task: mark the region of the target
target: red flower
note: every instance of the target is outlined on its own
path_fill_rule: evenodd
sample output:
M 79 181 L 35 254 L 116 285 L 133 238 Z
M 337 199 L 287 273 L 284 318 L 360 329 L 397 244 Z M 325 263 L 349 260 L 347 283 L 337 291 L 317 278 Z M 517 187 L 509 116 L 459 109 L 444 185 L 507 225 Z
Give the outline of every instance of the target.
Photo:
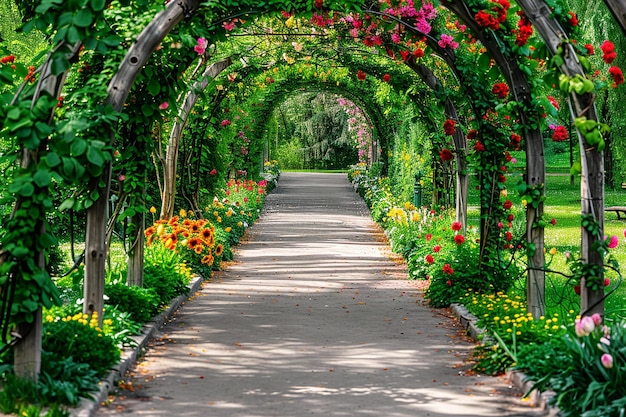
M 508 85 L 505 83 L 497 83 L 493 85 L 492 89 L 492 93 L 494 93 L 498 98 L 503 99 L 508 95 L 509 91 Z
M 580 285 L 575 285 L 574 288 L 575 293 L 578 295 L 582 294 L 581 293 L 581 289 Z
M 465 239 L 463 235 L 459 234 L 454 236 L 454 240 L 457 245 L 460 245 L 464 243 L 465 241 Z
M 514 32 L 516 35 L 516 42 L 515 40 L 516 45 L 521 46 L 525 45 L 530 37 L 533 33 L 532 25 L 525 15 L 522 14 L 519 21 L 518 20 L 517 26 L 519 30 Z
M 609 68 L 609 72 L 612 77 L 614 82 L 614 86 L 612 87 L 616 87 L 616 86 L 624 83 L 624 76 L 621 69 L 617 66 L 613 66 Z
M 440 159 L 443 161 L 448 161 L 453 159 L 454 157 L 453 153 L 448 149 L 446 147 L 439 152 L 440 156 Z
M 407 61 L 409 57 L 410 53 L 410 51 L 406 50 L 402 50 L 400 51 L 403 61 Z
M 467 139 L 470 140 L 476 139 L 478 131 L 477 133 L 477 130 L 473 129 L 472 129 L 468 132 L 467 137 Z
M 366 73 L 364 71 L 360 70 L 358 70 L 357 74 L 357 78 L 362 81 L 366 79 Z
M 447 274 L 452 275 L 454 272 L 453 268 L 449 265 L 451 264 L 445 264 L 442 269 L 443 272 Z
M 496 19 L 490 14 L 483 10 L 481 10 L 476 14 L 474 19 L 479 26 L 484 27 L 490 28 L 497 31 L 500 27 L 500 22 Z
M 440 245 L 436 245 L 433 247 L 433 251 L 436 253 L 440 252 L 441 248 L 441 246 Z
M 434 259 L 432 255 L 430 254 L 429 254 L 425 257 L 425 261 L 429 264 L 433 264 L 434 263 Z
M 447 280 L 446 284 L 448 284 L 446 285 L 450 287 L 452 286 L 452 282 L 451 280 Z
M 601 48 L 602 52 L 603 50 L 603 57 L 602 57 L 606 64 L 609 64 L 613 62 L 616 58 L 616 54 L 614 50 L 614 45 L 611 41 L 607 40 L 606 40 L 602 43 Z
M 231 121 L 227 119 L 223 120 L 222 119 L 221 125 L 224 127 L 229 126 L 231 123 Z
M 552 140 L 555 142 L 559 142 L 566 141 L 568 138 L 568 134 L 567 129 L 562 125 L 558 125 L 555 129 L 552 136 Z
M 507 218 L 508 221 L 511 222 L 514 220 L 514 216 L 513 214 L 509 214 Z
M 4 64 L 9 63 L 13 63 L 15 62 L 16 56 L 14 55 L 7 55 L 9 56 L 5 56 L 0 59 L 0 63 Z
M 425 238 L 428 242 L 429 241 L 432 239 L 432 233 L 431 235 L 430 233 L 426 235 Z
M 444 131 L 445 134 L 449 136 L 453 135 L 455 131 L 455 121 L 451 120 L 452 119 L 447 119 L 444 123 L 443 127 Z
M 505 234 L 505 239 L 510 242 L 512 240 L 513 236 L 511 232 L 507 231 Z
M 462 226 L 462 224 L 460 222 L 456 221 L 454 222 L 453 222 L 451 226 L 452 230 L 457 231 L 461 230 Z
M 551 224 L 554 225 L 556 225 L 557 222 L 555 218 L 552 218 L 551 220 Z
M 503 208 L 506 210 L 510 210 L 513 204 L 510 200 L 506 200 L 503 204 Z
M 605 278 L 604 281 L 604 286 L 606 287 L 610 285 L 610 280 L 609 278 Z
M 420 58 L 424 56 L 424 50 L 420 48 L 417 48 L 413 53 L 415 58 Z
M 520 146 L 521 141 L 521 137 L 518 135 L 513 133 L 512 135 L 511 133 L 511 138 L 510 145 L 512 149 L 518 150 Z
M 384 82 L 389 82 L 390 80 L 390 75 L 388 74 L 384 74 L 382 79 L 383 79 Z
M 323 7 L 323 0 L 315 0 L 314 4 L 316 8 L 320 9 L 321 8 Z
M 217 174 L 217 170 L 215 169 L 213 169 L 208 173 L 213 176 Z
M 483 152 L 485 150 L 485 146 L 479 141 L 478 140 L 474 146 L 474 150 L 476 150 L 478 152 Z
M 570 17 L 569 22 L 573 27 L 575 27 L 579 24 L 578 19 L 576 15 L 573 11 L 569 11 L 568 13 Z
M 585 44 L 584 47 L 586 50 L 588 55 L 593 55 L 595 54 L 594 47 L 590 44 Z

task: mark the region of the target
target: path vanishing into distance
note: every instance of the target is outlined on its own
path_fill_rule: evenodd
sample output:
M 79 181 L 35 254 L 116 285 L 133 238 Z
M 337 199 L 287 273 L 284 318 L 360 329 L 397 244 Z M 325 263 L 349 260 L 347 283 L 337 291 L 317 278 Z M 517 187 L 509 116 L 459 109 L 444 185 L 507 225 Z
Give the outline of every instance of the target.
M 167 417 L 296 417 L 309 416 L 342 417 L 489 416 L 500 417 L 544 415 L 542 411 L 521 399 L 520 393 L 504 378 L 473 375 L 469 361 L 473 344 L 465 338 L 455 319 L 444 309 L 431 309 L 424 300 L 419 281 L 407 281 L 405 265 L 391 253 L 381 230 L 372 220 L 365 204 L 343 174 L 283 173 L 276 189 L 267 197 L 264 211 L 258 222 L 249 229 L 246 241 L 236 248 L 235 260 L 206 283 L 161 330 L 150 349 L 124 382 L 134 390 L 118 389 L 111 404 L 98 408 L 97 417 L 117 415 Z

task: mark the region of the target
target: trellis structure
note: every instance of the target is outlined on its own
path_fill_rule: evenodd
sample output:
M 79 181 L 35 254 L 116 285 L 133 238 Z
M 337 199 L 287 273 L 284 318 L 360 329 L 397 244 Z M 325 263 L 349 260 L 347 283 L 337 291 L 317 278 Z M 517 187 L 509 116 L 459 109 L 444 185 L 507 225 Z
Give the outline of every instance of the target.
M 426 43 L 456 71 L 471 100 L 482 100 L 485 91 L 475 91 L 467 69 L 460 70 L 456 64 L 458 60 L 451 45 L 441 46 L 438 40 L 406 20 L 394 8 L 369 9 L 359 2 L 274 2 L 273 6 L 241 2 L 219 11 L 196 0 L 170 1 L 144 28 L 125 54 L 108 85 L 106 98 L 102 101 L 98 121 L 89 127 L 86 137 L 99 141 L 105 133 L 109 144 L 113 145 L 118 121 L 133 85 L 154 52 L 172 30 L 186 30 L 213 36 L 223 36 L 225 31 L 237 18 L 248 20 L 266 13 L 275 14 L 282 10 L 309 15 L 313 12 L 319 26 L 327 25 L 331 11 L 369 14 L 371 22 L 378 18 L 387 34 L 407 31 L 427 38 Z M 535 317 L 543 314 L 543 228 L 539 221 L 543 214 L 545 167 L 542 138 L 530 80 L 533 74 L 521 61 L 521 55 L 506 47 L 509 43 L 504 34 L 477 21 L 478 13 L 483 10 L 508 12 L 508 1 L 454 1 L 442 1 L 443 6 L 457 17 L 485 47 L 512 91 L 526 145 L 527 163 L 526 181 L 528 190 L 538 191 L 528 208 L 526 235 L 529 251 L 528 306 Z M 58 97 L 71 62 L 75 60 L 81 47 L 107 49 L 100 43 L 97 23 L 101 18 L 106 5 L 104 0 L 68 2 L 73 17 L 72 30 L 54 26 L 64 11 L 49 2 L 42 6 L 37 26 L 43 29 L 64 29 L 56 34 L 54 50 L 40 71 L 39 83 L 34 94 L 28 98 L 34 108 L 42 107 L 45 111 L 27 115 L 40 130 L 31 134 L 40 138 L 55 137 L 54 103 L 42 104 L 40 97 Z M 36 377 L 40 367 L 41 304 L 49 304 L 52 295 L 42 276 L 46 234 L 40 222 L 35 222 L 27 234 L 38 236 L 29 248 L 20 247 L 17 240 L 4 242 L 3 253 L 5 281 L 18 285 L 26 281 L 39 283 L 38 306 L 26 301 L 11 320 L 18 325 L 17 331 L 22 337 L 15 347 L 15 368 L 18 375 Z M 603 258 L 594 248 L 594 243 L 603 238 L 603 217 L 604 195 L 602 146 L 598 142 L 592 143 L 587 131 L 581 127 L 578 134 L 582 158 L 582 213 L 594 226 L 584 230 L 581 243 L 583 264 L 581 309 L 584 314 L 603 311 L 603 289 L 591 290 L 585 285 L 587 280 L 602 280 Z M 86 239 L 84 312 L 89 314 L 102 311 L 107 244 L 106 235 L 108 196 L 111 188 L 112 157 L 104 151 L 89 148 L 85 165 L 90 173 Z M 547 4 L 540 0 L 518 0 L 517 4 L 555 58 L 551 61 L 567 79 L 564 87 L 570 94 L 574 119 L 584 118 L 599 127 L 593 101 L 593 89 L 572 88 L 573 80 L 586 79 L 585 70 L 564 28 Z M 24 148 L 20 183 L 12 189 L 19 197 L 15 202 L 14 223 L 21 221 L 25 205 L 37 208 L 41 219 L 49 208 L 47 190 L 50 174 L 58 165 L 45 140 L 22 142 Z M 503 212 L 493 212 L 485 202 L 493 201 L 496 190 L 483 190 L 483 223 L 481 227 L 482 244 L 488 257 L 489 243 L 497 235 L 493 224 Z M 407 63 L 419 73 L 430 88 L 439 89 L 438 83 L 427 68 L 415 64 L 414 60 L 406 59 Z M 626 4 L 605 0 L 622 25 Z M 13 123 L 7 127 L 11 134 L 24 139 L 26 127 Z M 454 138 L 459 156 L 467 146 L 460 128 Z M 178 127 L 182 128 L 194 99 L 182 106 Z M 454 104 L 450 96 L 444 100 L 446 117 L 455 118 Z M 487 122 L 479 121 L 482 131 L 490 134 L 497 131 Z M 459 196 L 466 195 L 466 179 L 459 178 Z M 10 233 L 26 233 L 9 223 Z M 163 216 L 167 217 L 172 208 L 164 203 Z M 462 171 L 464 160 L 459 157 L 457 168 Z M 400 47 L 393 42 L 386 44 L 389 49 Z M 10 112 L 7 120 L 18 120 Z M 438 34 L 445 34 L 445 28 L 438 28 Z M 464 207 L 462 197 L 456 206 Z M 15 102 L 19 105 L 23 99 L 18 96 Z M 173 139 L 171 156 L 175 159 Z M 495 163 L 501 157 L 494 153 Z M 52 126 L 52 132 L 42 125 Z M 398 22 L 406 29 L 399 30 Z M 494 175 L 486 170 L 485 176 Z

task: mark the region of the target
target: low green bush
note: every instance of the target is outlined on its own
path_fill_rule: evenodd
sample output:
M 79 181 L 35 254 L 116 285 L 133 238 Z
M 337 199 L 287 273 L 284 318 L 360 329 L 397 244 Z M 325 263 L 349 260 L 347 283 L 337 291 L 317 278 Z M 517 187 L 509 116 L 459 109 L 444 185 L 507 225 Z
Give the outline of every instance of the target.
M 154 288 L 146 288 L 135 286 L 129 286 L 123 283 L 114 283 L 105 285 L 106 304 L 117 307 L 121 311 L 127 312 L 132 320 L 138 323 L 145 323 L 158 313 L 160 305 L 160 299 Z
M 86 364 L 100 376 L 105 374 L 120 360 L 120 350 L 113 339 L 105 334 L 98 326 L 97 317 L 78 313 L 77 314 L 59 319 L 48 316 L 44 324 L 44 331 L 42 345 L 46 351 L 50 353 L 52 361 L 62 361 L 70 355 L 75 363 Z
M 159 296 L 159 305 L 168 304 L 172 299 L 180 295 L 188 293 L 188 286 L 190 275 L 181 272 L 181 267 L 184 263 L 180 254 L 173 250 L 171 250 L 160 244 L 152 244 L 146 248 L 145 254 L 144 271 L 144 287 L 150 289 Z

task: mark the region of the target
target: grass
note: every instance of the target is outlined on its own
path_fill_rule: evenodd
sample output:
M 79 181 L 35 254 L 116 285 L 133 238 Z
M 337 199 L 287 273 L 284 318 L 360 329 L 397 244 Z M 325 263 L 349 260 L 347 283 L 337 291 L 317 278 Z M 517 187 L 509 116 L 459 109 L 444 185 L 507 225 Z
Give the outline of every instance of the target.
M 548 170 L 546 182 L 546 200 L 544 210 L 546 220 L 553 218 L 557 221 L 556 226 L 549 225 L 545 230 L 545 247 L 547 251 L 554 247 L 558 251 L 554 256 L 546 255 L 546 260 L 551 261 L 549 268 L 557 272 L 546 273 L 546 305 L 548 313 L 556 312 L 563 314 L 570 310 L 579 311 L 579 298 L 573 290 L 574 282 L 565 275 L 569 274 L 565 253 L 579 254 L 581 245 L 581 220 L 580 178 L 576 178 L 572 181 L 569 174 L 558 174 L 559 166 L 551 166 Z M 611 285 L 606 289 L 607 293 L 614 289 L 616 290 L 605 300 L 605 309 L 607 317 L 626 316 L 626 285 L 620 285 L 619 276 L 610 270 L 606 275 L 611 281 Z M 626 228 L 626 219 L 618 220 L 615 213 L 605 213 L 604 230 L 606 236 L 617 235 L 621 242 L 612 253 L 624 270 L 626 263 L 626 240 L 623 235 Z M 478 224 L 479 215 L 478 204 L 478 193 L 475 189 L 476 182 L 474 177 L 470 187 L 469 203 L 470 207 L 468 223 Z M 626 205 L 626 189 L 611 190 L 607 189 L 605 193 L 605 205 Z M 521 178 L 521 174 L 514 174 L 508 179 L 509 191 L 508 196 L 520 210 L 518 217 L 523 217 L 521 199 L 514 190 L 514 186 Z M 569 159 L 561 158 L 563 164 L 569 165 Z M 520 282 L 519 286 L 523 288 L 526 282 Z

